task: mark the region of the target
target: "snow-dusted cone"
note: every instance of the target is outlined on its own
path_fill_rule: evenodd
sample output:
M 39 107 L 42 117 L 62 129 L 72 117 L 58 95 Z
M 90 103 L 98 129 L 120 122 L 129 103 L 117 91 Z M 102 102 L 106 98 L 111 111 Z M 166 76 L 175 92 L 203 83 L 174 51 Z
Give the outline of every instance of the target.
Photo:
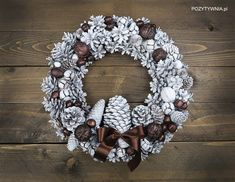
M 172 121 L 177 124 L 180 125 L 187 120 L 188 116 L 188 112 L 187 111 L 183 112 L 178 111 L 174 111 L 170 116 Z
M 193 78 L 189 76 L 187 76 L 186 79 L 183 80 L 183 88 L 186 89 L 190 89 L 193 85 Z
M 130 107 L 125 98 L 121 96 L 116 96 L 111 98 L 110 97 L 108 105 L 105 110 L 104 119 L 104 124 L 117 130 L 121 133 L 125 132 L 125 131 L 129 130 L 130 126 L 131 126 Z
M 137 126 L 143 124 L 145 126 L 152 122 L 152 117 L 151 119 L 150 111 L 148 107 L 143 105 L 139 105 L 137 106 L 133 109 L 131 114 L 132 118 L 132 121 L 133 125 Z
M 68 139 L 68 141 L 67 146 L 68 150 L 72 151 L 77 148 L 78 144 L 78 140 L 75 138 L 74 134 L 71 134 Z
M 102 99 L 100 100 L 94 105 L 89 114 L 87 118 L 88 119 L 94 119 L 96 122 L 96 127 L 99 127 L 101 122 L 104 111 L 105 105 L 105 101 L 106 100 Z
M 162 122 L 164 118 L 165 115 L 164 114 L 163 110 L 157 105 L 153 104 L 150 108 L 150 110 L 151 116 L 154 121 L 157 121 Z

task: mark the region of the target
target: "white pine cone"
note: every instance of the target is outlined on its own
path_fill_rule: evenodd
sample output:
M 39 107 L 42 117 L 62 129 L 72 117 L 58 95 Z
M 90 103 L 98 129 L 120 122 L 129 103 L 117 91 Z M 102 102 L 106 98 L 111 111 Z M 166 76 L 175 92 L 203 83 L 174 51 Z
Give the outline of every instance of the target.
M 125 98 L 121 96 L 116 96 L 111 98 L 110 97 L 108 105 L 105 110 L 104 119 L 104 124 L 117 130 L 121 133 L 125 132 L 125 131 L 129 130 L 130 126 L 131 126 L 130 107 Z
M 188 90 L 189 89 L 193 86 L 193 78 L 189 76 L 187 76 L 187 78 L 183 80 L 183 88 Z
M 162 108 L 163 112 L 167 115 L 171 114 L 173 112 L 175 108 L 173 104 L 174 103 L 164 103 L 162 106 Z
M 105 101 L 106 100 L 102 99 L 100 100 L 94 105 L 89 114 L 87 118 L 88 119 L 94 119 L 96 122 L 96 127 L 100 127 L 99 126 L 101 122 L 105 106 Z
M 144 153 L 148 153 L 152 151 L 153 146 L 152 142 L 151 142 L 145 138 L 143 139 L 141 139 L 141 151 Z
M 162 109 L 158 106 L 154 104 L 152 106 L 151 104 L 150 111 L 151 115 L 154 121 L 160 121 L 160 123 L 162 123 L 165 115 Z
M 67 146 L 68 150 L 72 151 L 77 148 L 78 144 L 78 140 L 75 138 L 74 134 L 71 134 L 68 139 L 68 141 Z
M 163 146 L 163 144 L 159 142 L 155 142 L 153 145 L 153 147 L 151 153 L 156 154 L 156 153 L 160 153 L 161 150 Z
M 69 107 L 64 109 L 64 112 L 61 113 L 61 119 L 63 126 L 67 128 L 69 131 L 73 131 L 77 126 L 83 124 L 85 121 L 84 112 L 81 108 L 73 106 L 74 107 Z
M 133 110 L 131 114 L 132 114 L 132 121 L 133 125 L 137 126 L 138 125 L 143 124 L 145 126 L 152 122 L 152 121 L 149 108 L 147 106 L 141 105 L 137 105 L 139 106 L 136 106 Z
M 187 111 L 183 112 L 178 111 L 174 111 L 170 116 L 172 121 L 178 125 L 180 125 L 187 120 L 188 116 L 188 112 Z

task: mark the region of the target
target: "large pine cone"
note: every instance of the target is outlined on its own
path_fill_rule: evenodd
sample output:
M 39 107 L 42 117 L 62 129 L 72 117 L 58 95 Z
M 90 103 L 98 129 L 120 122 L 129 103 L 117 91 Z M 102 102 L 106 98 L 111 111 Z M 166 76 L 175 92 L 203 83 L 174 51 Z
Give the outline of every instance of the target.
M 121 133 L 123 133 L 128 130 L 131 126 L 130 107 L 125 98 L 121 96 L 116 96 L 111 98 L 110 97 L 108 105 L 105 110 L 104 119 L 104 124 L 117 130 Z
M 152 121 L 149 108 L 147 106 L 141 105 L 139 105 L 135 107 L 132 112 L 132 123 L 136 126 L 142 124 L 145 126 L 152 122 Z

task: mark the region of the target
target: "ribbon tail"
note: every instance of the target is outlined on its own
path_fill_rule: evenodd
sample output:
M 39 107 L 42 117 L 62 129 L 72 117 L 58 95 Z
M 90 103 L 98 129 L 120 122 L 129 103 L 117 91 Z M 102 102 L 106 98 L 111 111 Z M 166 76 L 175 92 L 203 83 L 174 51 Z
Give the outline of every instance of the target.
M 136 151 L 136 153 L 133 159 L 130 160 L 127 164 L 131 172 L 135 170 L 137 168 L 141 161 L 141 153 L 138 151 Z
M 97 159 L 102 161 L 105 162 L 107 157 L 109 153 L 112 149 L 113 147 L 108 146 L 106 145 L 102 142 L 97 148 L 95 152 L 94 157 L 97 158 Z

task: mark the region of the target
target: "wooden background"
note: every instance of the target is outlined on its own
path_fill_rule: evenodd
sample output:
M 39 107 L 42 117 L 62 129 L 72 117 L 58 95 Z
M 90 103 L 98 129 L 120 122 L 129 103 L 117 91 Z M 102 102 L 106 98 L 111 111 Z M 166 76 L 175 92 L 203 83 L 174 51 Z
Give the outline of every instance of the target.
M 69 0 L 19 0 L 0 0 L 0 182 L 21 182 L 36 181 L 40 182 L 85 181 L 133 181 L 137 182 L 164 181 L 235 181 L 235 72 L 234 1 L 230 0 L 192 1 L 182 0 L 178 1 L 150 0 L 113 0 Z M 166 145 L 159 155 L 152 155 L 133 172 L 129 172 L 125 164 L 121 163 L 116 164 L 108 163 L 102 164 L 94 162 L 89 156 L 79 151 L 71 153 L 67 151 L 64 142 L 58 139 L 48 123 L 49 115 L 44 110 L 41 104 L 43 94 L 40 89 L 40 83 L 48 70 L 47 63 L 45 59 L 49 54 L 54 42 L 60 41 L 63 31 L 73 31 L 92 14 L 117 15 L 128 15 L 134 18 L 146 16 L 168 33 L 176 42 L 184 56 L 184 62 L 190 66 L 190 72 L 196 81 L 193 89 L 195 102 L 189 106 L 191 117 L 183 129 L 176 133 L 173 141 Z M 133 105 L 143 102 L 148 92 L 149 86 L 147 72 L 140 65 L 135 63 L 128 57 L 116 54 L 107 56 L 101 61 L 94 64 L 85 80 L 85 87 L 88 93 L 88 100 L 91 105 L 100 98 L 108 98 L 120 93 Z M 228 7 L 228 12 L 199 12 L 191 11 L 191 6 L 219 6 Z

